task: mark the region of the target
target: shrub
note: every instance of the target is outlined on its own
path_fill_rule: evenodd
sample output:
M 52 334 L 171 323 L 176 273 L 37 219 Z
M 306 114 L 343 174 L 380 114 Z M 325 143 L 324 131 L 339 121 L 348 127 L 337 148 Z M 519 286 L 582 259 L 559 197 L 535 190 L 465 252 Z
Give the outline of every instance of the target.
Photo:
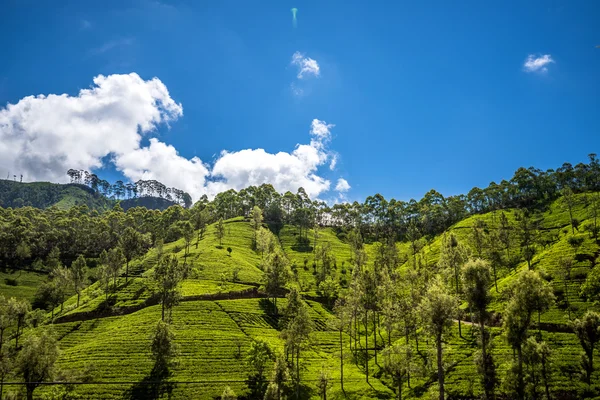
M 5 278 L 4 280 L 6 285 L 11 286 L 18 286 L 18 281 L 16 279 L 10 278 Z

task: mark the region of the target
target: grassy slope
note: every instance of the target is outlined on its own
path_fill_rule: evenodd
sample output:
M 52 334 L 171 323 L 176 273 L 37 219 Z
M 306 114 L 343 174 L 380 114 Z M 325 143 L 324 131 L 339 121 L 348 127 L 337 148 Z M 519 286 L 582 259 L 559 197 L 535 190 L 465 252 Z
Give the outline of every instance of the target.
M 276 348 L 282 347 L 276 324 L 267 313 L 264 299 L 214 300 L 192 300 L 195 296 L 242 291 L 261 283 L 260 256 L 251 250 L 252 230 L 247 222 L 239 218 L 227 221 L 223 247 L 219 248 L 214 225 L 210 227 L 196 250 L 194 237 L 188 258 L 194 265 L 194 277 L 184 284 L 183 291 L 187 299 L 174 310 L 174 324 L 181 353 L 174 380 L 213 381 L 217 379 L 239 381 L 230 384 L 236 391 L 240 390 L 248 373 L 246 363 L 236 358 L 235 338 L 242 339 L 242 353 L 252 338 L 266 339 Z M 97 380 L 141 381 L 151 370 L 148 336 L 159 317 L 159 306 L 150 306 L 128 315 L 54 324 L 61 338 L 62 355 L 59 363 L 65 367 L 74 368 L 89 360 L 97 366 Z M 592 305 L 579 299 L 578 286 L 590 268 L 590 260 L 597 256 L 599 248 L 587 235 L 575 233 L 585 238 L 584 244 L 576 251 L 569 246 L 567 240 L 570 235 L 568 214 L 557 202 L 543 216 L 543 226 L 547 232 L 558 234 L 558 240 L 545 249 L 539 248 L 533 262 L 535 270 L 543 271 L 558 293 L 564 284 L 557 266 L 560 256 L 577 253 L 579 259 L 573 272 L 579 279 L 569 286 L 569 299 L 574 309 L 573 316 L 580 315 Z M 446 347 L 447 387 L 450 392 L 458 394 L 480 393 L 473 357 L 477 348 L 469 325 L 463 325 L 463 338 L 459 338 L 456 325 Z M 329 370 L 335 382 L 329 397 L 339 394 L 337 346 L 337 333 L 327 329 L 328 311 L 318 303 L 308 302 L 318 328 L 306 353 L 307 369 L 302 373 L 312 387 L 322 365 Z M 553 386 L 555 390 L 576 388 L 580 346 L 573 334 L 542 331 L 541 336 L 552 346 L 554 363 Z M 121 277 L 121 288 L 116 297 L 116 305 L 124 307 L 143 304 L 149 293 L 145 283 L 156 256 L 153 250 L 142 259 L 132 263 L 131 269 L 135 277 L 125 286 Z M 295 228 L 285 227 L 279 236 L 282 246 L 291 262 L 296 264 L 303 289 L 311 295 L 315 290 L 312 270 L 313 254 L 310 249 L 295 249 Z M 346 393 L 355 398 L 385 397 L 391 393 L 378 379 L 370 378 L 373 389 L 365 384 L 363 371 L 347 361 L 345 368 Z M 329 241 L 336 259 L 338 279 L 343 277 L 342 270 L 347 269 L 350 257 L 350 247 L 338 239 L 333 230 L 328 228 L 320 231 L 319 244 Z M 184 398 L 202 393 L 203 398 L 219 395 L 226 383 L 207 383 L 175 387 L 175 397 Z M 86 290 L 79 309 L 74 309 L 73 297 L 66 304 L 66 313 L 96 310 L 102 303 L 103 297 L 95 284 Z M 126 389 L 135 389 L 135 385 L 106 385 L 77 389 L 88 398 L 120 397 Z M 494 352 L 501 376 L 513 353 L 495 327 Z M 467 218 L 450 229 L 465 243 L 470 233 L 470 227 L 476 218 L 481 218 L 493 226 L 499 215 L 490 213 Z M 417 379 L 413 381 L 413 390 L 404 393 L 412 397 L 427 397 L 437 389 L 433 379 Z M 420 251 L 420 257 L 432 269 L 439 258 L 440 236 L 435 238 Z M 567 313 L 556 306 L 541 316 L 541 321 L 565 327 Z M 499 275 L 500 293 L 515 278 L 516 271 L 500 270 Z M 184 244 L 182 240 L 164 246 L 164 251 L 176 253 L 181 260 L 184 256 Z M 579 204 L 574 215 L 582 222 L 587 218 L 585 207 Z M 495 299 L 492 309 L 502 311 L 504 304 L 492 288 Z M 423 338 L 419 348 L 430 351 L 432 343 Z M 239 269 L 239 284 L 231 282 L 235 267 Z M 379 377 L 379 369 L 371 358 L 370 371 Z M 397 244 L 406 259 L 407 244 Z M 375 245 L 366 245 L 372 261 Z M 516 270 L 527 268 L 526 263 L 521 263 Z M 233 249 L 230 257 L 226 250 L 227 246 Z M 308 258 L 306 271 L 303 260 Z M 312 232 L 308 232 L 312 247 Z M 518 252 L 517 245 L 510 252 Z M 400 268 L 409 268 L 408 262 Z
M 0 272 L 0 293 L 7 297 L 15 297 L 19 299 L 26 299 L 31 302 L 33 299 L 39 285 L 46 279 L 46 275 L 38 273 L 18 270 L 8 270 L 5 272 Z M 11 280 L 15 280 L 17 284 L 16 286 L 6 283 Z

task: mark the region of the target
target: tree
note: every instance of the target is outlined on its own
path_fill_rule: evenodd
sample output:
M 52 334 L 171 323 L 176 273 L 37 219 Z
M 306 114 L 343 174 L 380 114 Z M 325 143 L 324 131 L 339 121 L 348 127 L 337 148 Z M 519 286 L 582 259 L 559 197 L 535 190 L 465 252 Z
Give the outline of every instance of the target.
M 294 378 L 296 389 L 296 397 L 299 398 L 300 378 L 300 358 L 301 350 L 308 340 L 313 328 L 313 323 L 308 313 L 306 305 L 300 301 L 298 305 L 297 311 L 293 317 L 288 323 L 286 329 L 281 333 L 286 342 L 286 346 L 288 353 L 292 354 L 292 358 L 291 362 L 293 366 L 295 360 L 295 374 Z
M 218 222 L 216 226 L 216 235 L 219 240 L 219 245 L 222 246 L 222 239 L 224 238 L 225 234 L 225 229 L 224 225 L 223 218 L 219 218 Z
M 14 298 L 10 298 L 8 302 L 8 312 L 10 316 L 10 320 L 15 321 L 17 323 L 15 335 L 15 349 L 18 349 L 18 344 L 19 338 L 22 332 L 22 329 L 25 323 L 25 319 L 28 313 L 31 309 L 31 305 L 26 299 L 20 300 Z
M 526 389 L 529 394 L 530 398 L 535 399 L 540 398 L 536 390 L 542 381 L 545 388 L 546 399 L 550 399 L 549 382 L 550 366 L 551 368 L 550 359 L 551 353 L 549 347 L 546 342 L 539 342 L 533 337 L 529 337 L 523 347 L 523 362 L 526 367 L 526 376 L 527 384 Z
M 581 364 L 585 373 L 585 381 L 589 386 L 591 383 L 591 379 L 594 369 L 594 350 L 596 346 L 600 341 L 600 314 L 594 311 L 588 310 L 581 320 L 579 319 L 574 320 L 571 325 L 573 330 L 577 336 L 584 351 Z
M 144 254 L 150 244 L 150 238 L 130 227 L 127 227 L 123 232 L 123 234 L 120 240 L 120 244 L 126 261 L 126 283 L 128 280 L 128 274 L 130 261 Z
M 265 269 L 264 283 L 267 294 L 272 298 L 275 314 L 277 314 L 277 296 L 288 281 L 290 274 L 288 262 L 287 258 L 279 251 L 274 251 L 269 257 Z
M 197 232 L 196 250 L 198 247 L 199 241 L 203 236 L 206 230 L 206 226 L 210 218 L 209 212 L 207 208 L 197 209 L 194 214 L 194 227 Z
M 513 228 L 506 215 L 503 211 L 500 215 L 500 225 L 498 229 L 498 236 L 500 241 L 503 245 L 506 252 L 507 260 L 511 259 L 510 258 L 510 250 L 512 242 L 511 232 Z
M 117 286 L 117 279 L 119 275 L 122 265 L 126 263 L 126 259 L 121 247 L 116 247 L 108 251 L 107 258 L 107 263 L 113 279 L 113 289 L 116 290 Z
M 181 297 L 180 290 L 180 285 L 185 276 L 185 266 L 180 266 L 176 256 L 171 254 L 161 257 L 152 274 L 152 279 L 157 289 L 161 305 L 161 320 L 165 322 L 165 311 L 169 312 L 166 321 L 171 321 L 172 309 L 179 301 Z
M 470 308 L 475 311 L 477 321 L 479 322 L 481 352 L 480 365 L 482 377 L 482 382 L 486 399 L 493 399 L 495 387 L 497 383 L 494 364 L 490 353 L 488 353 L 488 343 L 489 335 L 485 328 L 485 324 L 488 318 L 488 313 L 487 308 L 492 300 L 488 289 L 491 284 L 491 277 L 489 263 L 480 259 L 468 261 L 464 266 L 462 272 L 465 295 Z
M 73 288 L 77 294 L 77 307 L 79 307 L 81 291 L 85 288 L 86 284 L 87 276 L 87 267 L 85 259 L 82 255 L 79 255 L 77 259 L 72 263 L 71 268 L 71 282 Z
M 444 237 L 440 257 L 439 266 L 444 269 L 454 270 L 455 295 L 460 297 L 461 291 L 460 287 L 461 282 L 460 277 L 460 272 L 463 265 L 467 260 L 467 251 L 463 245 L 458 240 L 455 235 L 451 233 L 450 235 Z M 462 338 L 460 311 L 456 314 L 458 318 L 459 334 Z
M 262 382 L 264 379 L 264 372 L 268 362 L 272 359 L 273 355 L 272 351 L 269 346 L 266 342 L 260 339 L 255 339 L 250 345 L 247 355 L 247 361 L 250 366 L 254 369 L 259 382 Z
M 420 310 L 425 327 L 434 338 L 437 350 L 437 361 L 439 394 L 439 399 L 444 400 L 445 395 L 444 388 L 444 373 L 443 362 L 442 341 L 443 337 L 452 325 L 453 318 L 456 314 L 456 310 L 458 306 L 457 299 L 449 293 L 444 286 L 440 278 L 434 279 L 420 305 Z
M 177 347 L 174 341 L 175 336 L 168 324 L 161 320 L 157 324 L 155 329 L 151 337 L 151 347 L 152 357 L 154 362 L 153 373 L 160 377 L 167 375 L 172 365 L 177 354 Z
M 237 400 L 237 396 L 233 390 L 228 386 L 226 386 L 221 396 L 221 400 Z
M 325 280 L 319 283 L 318 287 L 323 296 L 327 299 L 327 303 L 329 307 L 332 307 L 334 301 L 336 300 L 340 290 L 340 286 L 337 280 L 331 276 L 328 276 Z
M 13 363 L 8 347 L 3 347 L 5 348 L 0 348 L 0 399 L 4 398 L 3 397 L 3 386 L 6 378 L 11 372 L 13 368 Z
M 110 284 L 112 276 L 111 271 L 109 266 L 105 264 L 101 264 L 97 269 L 97 279 L 105 293 L 105 299 L 108 300 L 108 296 L 110 292 Z
M 13 320 L 13 315 L 10 306 L 12 299 L 8 300 L 0 293 L 0 351 L 2 350 L 4 338 L 4 334 L 5 330 L 9 328 L 12 324 Z
M 519 210 L 515 216 L 517 223 L 517 227 L 523 256 L 528 264 L 528 269 L 531 269 L 531 262 L 535 253 L 535 238 L 537 231 L 537 222 L 530 218 L 529 212 L 526 208 L 525 210 Z
M 187 264 L 187 258 L 189 254 L 189 248 L 191 243 L 193 239 L 194 230 L 192 225 L 189 221 L 185 221 L 182 226 L 183 230 L 183 237 L 185 242 L 184 263 L 185 264 Z
M 58 263 L 51 270 L 50 275 L 52 279 L 53 287 L 52 295 L 56 296 L 56 300 L 61 307 L 61 313 L 63 310 L 63 305 L 67 294 L 67 290 L 70 285 L 72 281 L 71 270 Z M 54 312 L 54 308 L 52 311 Z
M 253 248 L 257 249 L 257 236 L 258 230 L 262 227 L 263 219 L 263 215 L 261 210 L 258 206 L 254 206 L 250 213 L 250 220 L 253 231 L 253 240 L 252 244 Z
M 334 309 L 334 312 L 337 318 L 330 320 L 331 327 L 338 332 L 339 336 L 340 366 L 340 385 L 343 392 L 344 390 L 344 352 L 343 333 L 351 326 L 352 318 L 352 314 L 350 305 L 346 303 L 344 298 L 337 299 Z
M 569 299 L 568 285 L 571 278 L 571 274 L 573 267 L 573 259 L 570 257 L 562 257 L 559 262 L 559 265 L 561 269 L 563 280 L 565 293 L 564 297 L 567 308 L 569 321 L 571 319 L 571 309 Z
M 257 250 L 261 252 L 261 262 L 265 262 L 264 261 L 265 252 L 267 255 L 275 248 L 275 239 L 273 235 L 269 230 L 264 228 L 265 227 L 260 227 L 257 234 Z
M 569 213 L 570 222 L 572 230 L 572 234 L 575 235 L 576 221 L 573 216 L 573 208 L 575 205 L 575 197 L 572 189 L 567 186 L 561 192 L 563 197 L 563 201 Z
M 58 345 L 56 340 L 48 331 L 43 331 L 39 333 L 33 333 L 26 338 L 23 344 L 23 347 L 17 356 L 16 363 L 18 372 L 22 377 L 25 383 L 28 400 L 33 400 L 33 394 L 35 389 L 44 382 L 51 379 L 54 373 L 55 363 L 59 355 Z
M 322 399 L 325 400 L 327 399 L 327 392 L 331 385 L 330 376 L 328 372 L 323 368 L 319 371 L 319 375 L 317 383 L 317 387 L 321 396 Z
M 515 369 L 516 376 L 515 385 L 517 399 L 523 399 L 525 395 L 524 377 L 523 370 L 523 346 L 527 339 L 528 332 L 531 322 L 532 313 L 537 311 L 538 315 L 549 308 L 554 299 L 550 285 L 541 278 L 537 272 L 529 270 L 520 273 L 509 289 L 510 299 L 505 308 L 503 325 L 505 332 L 507 341 L 516 353 L 517 357 Z
M 487 227 L 484 221 L 478 218 L 474 222 L 471 229 L 471 242 L 476 254 L 478 258 L 482 258 L 484 250 L 486 246 L 487 239 L 486 232 Z
M 410 372 L 411 347 L 407 345 L 394 344 L 394 345 L 386 347 L 382 353 L 384 362 L 383 370 L 391 377 L 396 390 L 397 400 L 402 400 L 402 387 Z
M 289 379 L 289 371 L 287 363 L 283 354 L 278 354 L 275 358 L 275 362 L 273 368 L 271 376 L 271 383 L 269 387 L 273 386 L 272 387 L 273 392 L 270 397 L 274 400 L 280 400 L 282 397 L 282 393 L 286 388 L 287 383 Z M 264 397 L 267 398 L 268 397 L 269 389 L 268 387 L 266 396 Z

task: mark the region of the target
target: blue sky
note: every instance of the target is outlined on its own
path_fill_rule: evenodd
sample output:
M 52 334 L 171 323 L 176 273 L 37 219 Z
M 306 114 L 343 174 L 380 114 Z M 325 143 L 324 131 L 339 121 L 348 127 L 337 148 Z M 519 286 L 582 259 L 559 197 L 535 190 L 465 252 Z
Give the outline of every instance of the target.
M 462 2 L 433 1 L 409 2 L 324 1 L 220 1 L 216 2 L 150 1 L 60 2 L 25 0 L 4 0 L 0 14 L 0 42 L 4 56 L 0 68 L 0 107 L 21 102 L 28 95 L 64 94 L 76 98 L 80 90 L 94 86 L 93 77 L 135 73 L 145 82 L 157 77 L 168 90 L 168 96 L 184 110 L 169 120 L 146 132 L 140 142 L 124 148 L 150 152 L 150 137 L 179 152 L 163 163 L 126 159 L 111 164 L 115 153 L 98 152 L 76 160 L 60 153 L 48 160 L 46 155 L 28 153 L 23 158 L 0 161 L 0 172 L 25 171 L 26 178 L 53 180 L 68 162 L 93 168 L 112 180 L 124 173 L 126 178 L 151 177 L 200 193 L 223 149 L 234 154 L 246 149 L 264 149 L 266 153 L 293 153 L 297 144 L 310 144 L 313 119 L 329 125 L 327 140 L 313 147 L 323 159 L 296 173 L 318 182 L 313 191 L 321 198 L 359 200 L 376 193 L 405 200 L 419 198 L 432 187 L 446 195 L 468 192 L 470 188 L 509 178 L 517 167 L 555 168 L 566 162 L 585 161 L 588 153 L 599 152 L 600 116 L 600 24 L 600 3 L 594 1 Z M 79 132 L 83 139 L 94 136 L 94 122 L 101 129 L 107 111 L 88 113 L 59 101 L 43 105 L 43 112 L 28 117 L 0 108 L 0 136 L 12 139 L 10 152 L 29 151 L 44 128 L 35 128 L 47 116 L 58 127 L 75 126 L 74 119 L 90 118 Z M 185 161 L 197 156 L 208 171 L 200 186 L 188 187 L 171 175 L 182 176 L 177 168 L 193 171 Z M 247 166 L 240 153 L 224 170 L 219 188 L 238 187 L 254 170 L 239 176 L 230 170 Z M 298 66 L 291 63 L 294 52 L 317 63 L 320 71 L 298 79 Z M 137 112 L 115 105 L 109 120 L 137 121 Z M 531 72 L 523 66 L 530 54 L 535 59 L 547 55 L 551 61 Z M 351 190 L 339 194 L 334 188 L 341 177 L 349 183 Z M 261 172 L 263 179 L 277 179 L 283 189 L 287 179 Z M 291 7 L 298 7 L 298 27 L 293 29 Z M 2 126 L 2 114 L 11 121 L 12 130 Z M 172 174 L 152 170 L 153 164 L 161 165 Z M 332 170 L 329 165 L 336 153 L 338 161 Z M 106 167 L 99 168 L 95 158 L 102 158 Z M 15 134 L 29 137 L 16 142 Z M 67 143 L 69 153 L 79 150 Z M 328 180 L 330 191 L 323 189 Z

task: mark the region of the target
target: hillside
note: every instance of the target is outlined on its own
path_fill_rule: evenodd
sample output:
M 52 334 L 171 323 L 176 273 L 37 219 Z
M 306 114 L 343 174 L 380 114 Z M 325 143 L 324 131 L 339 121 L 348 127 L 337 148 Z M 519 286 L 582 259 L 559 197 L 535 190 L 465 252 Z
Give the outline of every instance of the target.
M 176 255 L 182 263 L 185 257 L 192 264 L 192 273 L 182 286 L 183 302 L 174 308 L 172 326 L 179 349 L 178 363 L 170 380 L 179 383 L 172 388 L 172 398 L 216 398 L 228 384 L 236 393 L 243 393 L 251 368 L 241 359 L 253 339 L 263 339 L 274 349 L 284 349 L 278 320 L 260 288 L 263 282 L 260 253 L 251 250 L 253 231 L 249 222 L 242 217 L 226 220 L 222 246 L 216 236 L 216 224 L 211 224 L 197 244 L 195 234 L 186 257 L 184 239 L 163 245 L 163 253 Z M 57 365 L 65 370 L 82 369 L 88 362 L 94 365 L 94 381 L 107 383 L 100 385 L 82 385 L 74 391 L 88 399 L 122 398 L 124 393 L 130 398 L 146 398 L 149 388 L 143 382 L 149 380 L 152 367 L 149 344 L 149 335 L 160 316 L 160 308 L 147 285 L 157 260 L 156 249 L 152 249 L 144 256 L 131 263 L 132 276 L 126 284 L 121 277 L 118 291 L 106 302 L 98 282 L 84 290 L 79 308 L 73 297 L 66 302 L 62 314 L 57 310 L 53 328 L 60 339 L 61 354 Z M 577 393 L 580 345 L 568 326 L 567 312 L 564 306 L 564 282 L 557 265 L 557 257 L 569 254 L 576 260 L 570 282 L 568 299 L 573 317 L 580 317 L 587 309 L 599 307 L 579 297 L 579 288 L 596 261 L 600 247 L 587 233 L 570 232 L 568 214 L 561 198 L 539 215 L 540 231 L 551 239 L 533 256 L 532 265 L 551 285 L 559 301 L 540 316 L 539 336 L 552 347 L 553 377 L 550 390 L 558 396 Z M 315 328 L 309 347 L 304 351 L 302 378 L 311 397 L 318 398 L 316 383 L 322 368 L 330 373 L 329 397 L 342 397 L 339 379 L 338 333 L 331 326 L 336 316 L 319 301 L 306 300 Z M 456 322 L 445 348 L 448 370 L 446 379 L 448 393 L 467 397 L 480 393 L 474 358 L 478 345 L 470 322 L 463 322 L 461 339 Z M 364 367 L 352 360 L 351 337 L 345 332 L 342 339 L 347 357 L 344 367 L 345 397 L 350 398 L 393 398 L 392 383 L 381 368 L 381 356 L 378 363 L 370 351 L 369 363 L 370 379 L 367 385 Z M 412 260 L 417 259 L 425 269 L 434 270 L 439 259 L 441 242 L 450 232 L 469 247 L 474 221 L 485 221 L 492 230 L 499 218 L 499 211 L 469 217 L 455 224 L 444 233 L 424 242 L 414 258 L 408 251 L 410 243 L 397 243 L 400 262 L 397 269 L 403 274 L 412 268 Z M 314 231 L 307 233 L 313 239 L 309 245 L 297 246 L 295 227 L 283 226 L 278 242 L 298 275 L 299 285 L 309 298 L 320 299 L 314 280 Z M 321 228 L 317 235 L 317 247 L 329 245 L 335 260 L 335 277 L 344 287 L 351 278 L 352 249 L 333 228 Z M 527 263 L 522 260 L 512 269 L 503 268 L 498 271 L 498 293 L 492 288 L 492 310 L 502 315 L 506 301 L 501 294 L 516 278 L 519 271 L 527 269 Z M 513 353 L 503 336 L 499 324 L 492 328 L 493 350 L 501 374 L 505 373 Z M 415 374 L 411 388 L 404 388 L 406 398 L 426 398 L 436 390 L 434 376 Z M 579 201 L 573 212 L 583 226 L 588 218 L 588 211 L 584 201 Z M 369 331 L 369 344 L 376 339 L 380 353 L 387 339 L 385 329 L 375 336 Z M 374 262 L 380 243 L 365 244 L 370 263 Z M 420 330 L 420 351 L 430 348 L 425 333 Z M 576 248 L 568 245 L 569 237 L 582 237 L 582 243 Z M 504 210 L 508 220 L 514 222 L 514 211 Z M 279 307 L 285 308 L 286 299 L 279 299 Z M 402 334 L 393 338 L 403 342 Z M 515 255 L 521 251 L 515 246 Z
M 524 350 L 524 389 L 530 398 L 547 391 L 554 398 L 592 398 L 599 394 L 597 357 L 587 385 L 581 374 L 582 345 L 571 324 L 591 310 L 600 311 L 600 273 L 596 264 L 600 253 L 597 224 L 600 193 L 582 184 L 580 191 L 560 190 L 549 184 L 544 189 L 516 180 L 501 191 L 489 192 L 484 202 L 476 188 L 466 197 L 443 197 L 433 190 L 418 202 L 387 201 L 378 194 L 361 203 L 328 206 L 308 199 L 304 193 L 279 195 L 270 185 L 220 193 L 213 201 L 201 200 L 189 209 L 176 205 L 163 210 L 149 210 L 141 200 L 97 213 L 84 208 L 0 208 L 1 295 L 29 301 L 46 310 L 23 314 L 27 328 L 16 329 L 12 302 L 0 310 L 11 318 L 5 338 L 16 346 L 16 334 L 35 335 L 47 327 L 58 340 L 57 371 L 69 381 L 88 380 L 82 385 L 43 386 L 35 390 L 38 395 L 64 390 L 87 399 L 126 398 L 159 398 L 157 392 L 170 391 L 172 399 L 219 398 L 227 385 L 242 398 L 263 398 L 259 379 L 272 380 L 272 367 L 288 365 L 281 387 L 304 398 L 320 398 L 325 387 L 330 398 L 395 398 L 400 375 L 403 399 L 436 397 L 438 382 L 436 343 L 444 359 L 440 362 L 448 398 L 476 399 L 484 393 L 477 361 L 481 350 L 479 315 L 484 315 L 488 353 L 495 372 L 497 399 L 517 398 L 516 349 Z M 467 301 L 465 266 L 476 264 L 487 273 L 485 314 L 478 314 Z M 151 344 L 153 331 L 165 325 L 175 347 L 166 375 L 157 375 Z M 447 297 L 440 337 L 433 335 L 427 307 L 437 294 Z M 247 361 L 260 342 L 271 352 L 258 364 Z M 515 345 L 509 320 L 525 341 Z M 87 193 L 79 184 L 66 186 Z M 18 381 L 20 377 L 12 373 L 8 378 Z
M 96 193 L 85 185 L 77 184 L 58 184 L 46 182 L 42 182 L 22 183 L 8 180 L 0 179 L 0 206 L 5 208 L 31 206 L 37 208 L 46 208 L 55 206 L 62 209 L 67 209 L 74 206 L 85 205 L 91 209 L 95 209 L 100 211 L 108 209 L 112 206 L 113 202 L 101 195 Z
M 53 207 L 65 210 L 77 206 L 85 205 L 91 210 L 104 211 L 113 207 L 118 201 L 110 199 L 85 185 L 76 183 L 62 184 L 43 182 L 24 183 L 8 180 L 0 179 L 0 207 L 11 208 L 30 206 L 43 209 Z M 125 210 L 134 207 L 143 207 L 150 209 L 164 210 L 178 203 L 160 197 L 144 196 L 144 197 L 124 199 L 119 201 L 121 206 Z

